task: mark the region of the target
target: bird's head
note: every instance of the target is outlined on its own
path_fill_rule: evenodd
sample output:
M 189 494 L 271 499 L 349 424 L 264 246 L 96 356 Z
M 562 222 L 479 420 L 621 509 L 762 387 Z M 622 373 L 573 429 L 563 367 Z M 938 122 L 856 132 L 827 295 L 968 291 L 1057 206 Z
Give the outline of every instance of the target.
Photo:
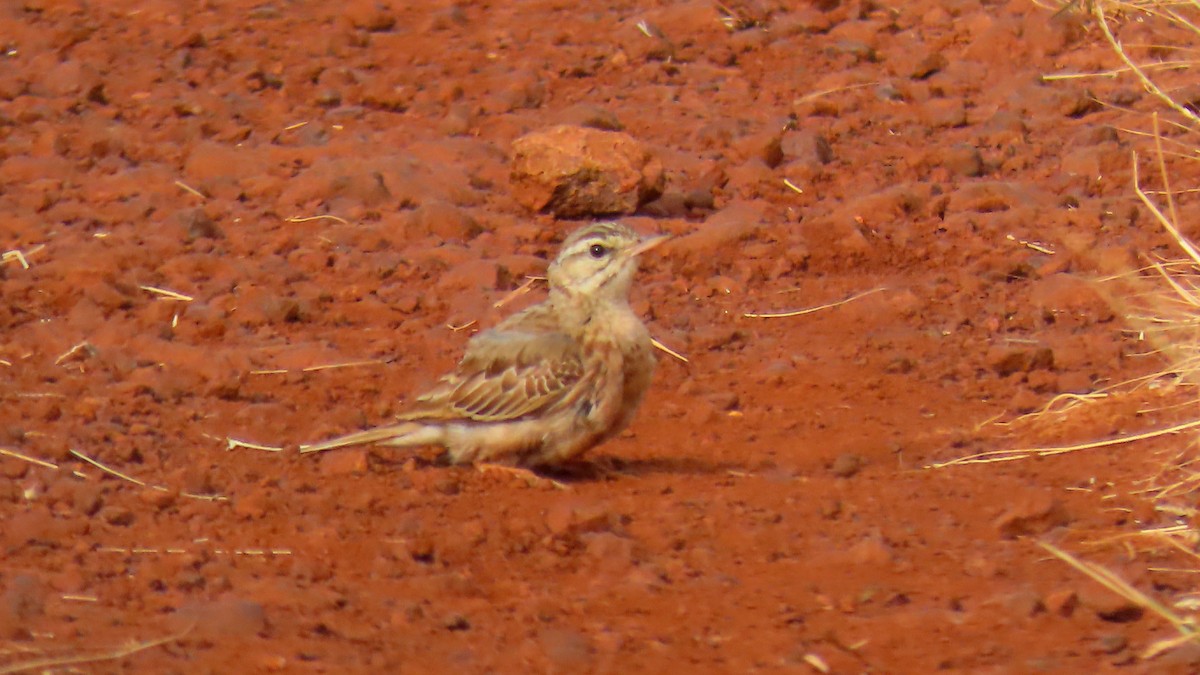
M 643 237 L 624 224 L 613 222 L 600 222 L 583 227 L 568 236 L 548 270 L 550 290 L 588 298 L 602 302 L 626 302 L 638 265 L 638 256 L 666 240 L 667 236 Z

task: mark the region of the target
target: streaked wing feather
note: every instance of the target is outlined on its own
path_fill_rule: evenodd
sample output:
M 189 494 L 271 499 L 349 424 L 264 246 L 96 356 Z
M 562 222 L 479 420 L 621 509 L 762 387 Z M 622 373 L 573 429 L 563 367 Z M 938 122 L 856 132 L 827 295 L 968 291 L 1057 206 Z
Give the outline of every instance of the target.
M 569 336 L 556 332 L 524 332 L 521 323 L 510 321 L 487 333 L 477 336 L 468 346 L 466 354 L 455 372 L 445 377 L 433 390 L 417 399 L 412 409 L 400 418 L 409 420 L 428 419 L 448 420 L 461 419 L 488 422 L 511 420 L 544 413 L 573 402 L 578 383 L 585 375 L 578 346 Z

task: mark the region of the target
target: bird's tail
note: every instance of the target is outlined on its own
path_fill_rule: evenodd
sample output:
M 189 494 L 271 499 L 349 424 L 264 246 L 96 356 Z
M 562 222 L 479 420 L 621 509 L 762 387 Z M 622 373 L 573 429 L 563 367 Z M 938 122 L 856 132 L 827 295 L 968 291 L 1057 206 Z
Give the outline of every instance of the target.
M 353 445 L 372 443 L 380 443 L 396 446 L 416 446 L 438 444 L 441 440 L 441 429 L 414 422 L 404 422 L 404 423 L 360 431 L 313 444 L 301 445 L 299 449 L 302 454 L 313 453 Z

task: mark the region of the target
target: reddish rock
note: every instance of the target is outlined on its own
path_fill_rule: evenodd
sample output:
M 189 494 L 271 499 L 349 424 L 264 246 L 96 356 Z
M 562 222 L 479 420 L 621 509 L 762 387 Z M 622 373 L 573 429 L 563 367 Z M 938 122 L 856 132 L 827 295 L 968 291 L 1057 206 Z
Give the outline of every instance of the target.
M 1010 539 L 1019 537 L 1040 535 L 1070 522 L 1070 517 L 1062 503 L 1047 492 L 1035 492 L 1017 496 L 1014 502 L 998 517 L 993 522 L 993 527 L 1005 538 Z
M 1003 377 L 1019 372 L 1053 369 L 1055 361 L 1054 352 L 1050 347 L 1009 347 L 997 346 L 989 350 L 986 357 L 987 362 L 996 373 Z
M 934 99 L 923 103 L 919 110 L 922 121 L 930 127 L 935 128 L 955 128 L 965 126 L 968 120 L 967 111 L 960 99 Z
M 456 102 L 450 106 L 438 126 L 439 131 L 448 136 L 462 136 L 467 135 L 476 121 L 476 117 L 469 104 L 462 102 Z
M 467 212 L 458 206 L 441 201 L 428 201 L 407 214 L 403 229 L 406 236 L 412 238 L 432 235 L 443 241 L 454 241 L 465 242 L 479 235 L 483 230 L 479 223 Z
M 1079 598 L 1075 591 L 1071 589 L 1062 589 L 1052 592 L 1045 597 L 1045 605 L 1047 610 L 1052 614 L 1064 617 L 1070 617 L 1074 612 L 1079 603 Z
M 608 532 L 588 532 L 581 536 L 587 555 L 594 560 L 599 568 L 604 571 L 618 573 L 626 571 L 634 562 L 634 542 L 627 538 Z
M 970 144 L 960 143 L 945 147 L 939 148 L 932 151 L 934 155 L 932 161 L 944 167 L 955 175 L 973 178 L 984 174 L 984 165 L 982 156 L 978 148 Z
M 775 168 L 781 163 L 785 155 L 781 145 L 782 131 L 769 131 L 744 137 L 733 144 L 733 149 L 743 157 L 747 159 L 757 159 L 769 168 Z
M 530 210 L 548 212 L 563 218 L 573 218 L 632 213 L 641 205 L 661 193 L 664 183 L 663 164 L 639 142 L 627 134 L 574 126 L 562 125 L 525 135 L 512 142 L 512 181 L 514 198 Z
M 825 135 L 814 131 L 801 129 L 787 132 L 783 135 L 780 142 L 780 149 L 784 158 L 789 161 L 798 161 L 817 166 L 828 164 L 835 158 L 832 147 Z
M 891 565 L 895 557 L 895 553 L 892 547 L 881 537 L 877 535 L 871 535 L 864 538 L 852 545 L 846 552 L 848 562 L 855 565 L 867 566 L 873 568 L 885 568 Z
M 1082 587 L 1079 593 L 1078 604 L 1093 613 L 1101 620 L 1112 623 L 1131 623 L 1140 620 L 1146 613 L 1146 608 L 1112 591 L 1097 584 L 1090 584 Z
M 99 518 L 108 524 L 119 527 L 127 527 L 133 524 L 138 516 L 131 510 L 123 506 L 115 505 L 109 505 L 101 508 L 98 514 Z

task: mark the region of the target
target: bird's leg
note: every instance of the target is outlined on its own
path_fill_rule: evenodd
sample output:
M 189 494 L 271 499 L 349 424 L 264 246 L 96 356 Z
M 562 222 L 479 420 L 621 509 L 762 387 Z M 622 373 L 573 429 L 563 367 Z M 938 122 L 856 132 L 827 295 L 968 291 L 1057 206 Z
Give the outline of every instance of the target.
M 617 458 L 606 455 L 592 456 L 583 460 L 586 465 L 592 470 L 597 478 L 606 479 L 618 477 L 627 477 L 633 475 L 624 471 L 625 462 Z
M 498 471 L 522 478 L 530 487 L 538 486 L 547 484 L 556 489 L 565 491 L 570 490 L 569 486 L 559 481 L 540 476 L 534 472 L 527 469 L 505 465 L 492 463 L 476 463 L 474 465 L 477 471 L 483 472 Z

